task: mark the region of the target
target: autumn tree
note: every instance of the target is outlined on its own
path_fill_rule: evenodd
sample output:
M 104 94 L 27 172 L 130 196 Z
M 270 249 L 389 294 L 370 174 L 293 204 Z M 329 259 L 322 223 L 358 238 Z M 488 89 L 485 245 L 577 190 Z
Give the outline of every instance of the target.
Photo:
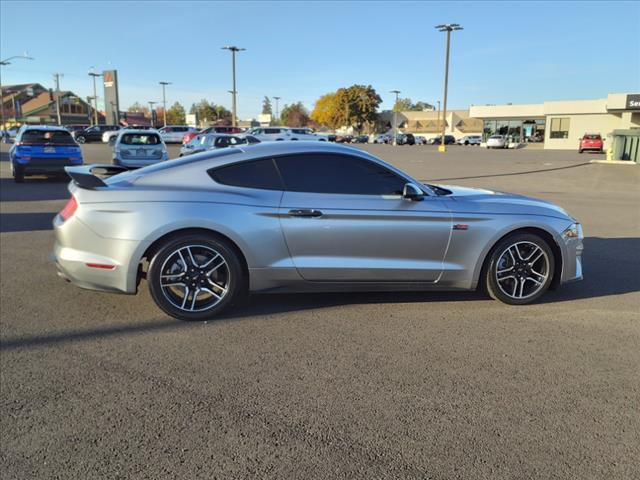
M 341 88 L 334 92 L 322 96 L 317 102 L 311 115 L 311 119 L 318 123 L 334 129 L 343 126 L 351 127 L 352 126 L 359 130 L 363 129 L 365 125 L 374 123 L 376 118 L 377 110 L 382 100 L 373 87 L 361 85 L 352 85 L 351 87 L 345 88 Z
M 262 114 L 267 114 L 272 115 L 272 105 L 270 100 L 268 96 L 265 96 L 263 100 L 262 107 Z

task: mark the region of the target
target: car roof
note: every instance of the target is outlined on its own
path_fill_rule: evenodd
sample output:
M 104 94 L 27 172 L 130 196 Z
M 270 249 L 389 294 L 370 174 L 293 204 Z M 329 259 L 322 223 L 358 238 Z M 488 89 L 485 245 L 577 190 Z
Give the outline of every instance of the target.
M 139 129 L 125 128 L 127 129 L 123 129 L 122 128 L 118 135 L 139 134 L 158 134 L 158 132 L 154 129 Z
M 38 130 L 59 131 L 63 131 L 68 132 L 68 131 L 65 127 L 61 126 L 39 125 L 25 125 L 21 127 L 25 130 L 23 131 L 32 130 Z

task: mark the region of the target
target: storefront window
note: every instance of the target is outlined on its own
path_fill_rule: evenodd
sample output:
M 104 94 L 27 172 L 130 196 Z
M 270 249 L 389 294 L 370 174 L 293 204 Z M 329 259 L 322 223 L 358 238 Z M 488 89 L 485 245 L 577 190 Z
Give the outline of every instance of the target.
M 522 121 L 509 121 L 509 126 L 507 134 L 508 140 L 509 138 L 509 143 L 520 143 L 521 139 Z
M 569 134 L 570 119 L 565 117 L 566 118 L 552 118 L 550 128 L 550 139 L 564 139 L 568 138 Z
M 485 120 L 483 123 L 483 140 L 485 141 L 491 136 L 495 134 L 496 126 L 496 121 L 494 120 Z

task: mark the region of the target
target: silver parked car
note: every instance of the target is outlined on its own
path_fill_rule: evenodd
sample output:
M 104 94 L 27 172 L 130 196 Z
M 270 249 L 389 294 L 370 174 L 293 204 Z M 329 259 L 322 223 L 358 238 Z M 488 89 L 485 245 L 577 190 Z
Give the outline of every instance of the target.
M 71 199 L 54 220 L 56 241 L 52 255 L 61 276 L 84 288 L 135 294 L 141 279 L 146 278 L 153 299 L 168 315 L 190 320 L 211 318 L 246 292 L 381 290 L 486 289 L 492 297 L 512 305 L 534 302 L 549 288 L 581 278 L 582 229 L 578 222 L 555 204 L 518 195 L 471 188 L 423 184 L 361 149 L 324 142 L 272 142 L 255 145 L 213 150 L 101 179 L 91 173 L 97 166 L 69 167 Z
M 119 165 L 128 168 L 138 168 L 154 164 L 159 162 L 168 160 L 168 152 L 166 146 L 157 131 L 153 130 L 147 130 L 121 129 L 116 138 L 110 141 L 113 147 L 112 154 L 112 164 Z
M 260 141 L 251 135 L 241 134 L 234 135 L 230 134 L 211 133 L 209 134 L 202 134 L 195 137 L 181 147 L 179 157 L 202 152 L 213 149 L 240 145 L 250 143 L 248 144 L 260 143 Z

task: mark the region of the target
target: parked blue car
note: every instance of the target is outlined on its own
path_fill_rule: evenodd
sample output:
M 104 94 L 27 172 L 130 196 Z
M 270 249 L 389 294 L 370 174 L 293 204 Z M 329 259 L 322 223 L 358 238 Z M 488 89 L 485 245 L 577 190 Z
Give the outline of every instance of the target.
M 21 127 L 10 150 L 10 157 L 12 174 L 16 183 L 23 183 L 25 176 L 36 174 L 65 174 L 64 167 L 83 165 L 83 159 L 80 147 L 75 141 L 68 130 L 63 127 L 55 126 L 30 125 Z

